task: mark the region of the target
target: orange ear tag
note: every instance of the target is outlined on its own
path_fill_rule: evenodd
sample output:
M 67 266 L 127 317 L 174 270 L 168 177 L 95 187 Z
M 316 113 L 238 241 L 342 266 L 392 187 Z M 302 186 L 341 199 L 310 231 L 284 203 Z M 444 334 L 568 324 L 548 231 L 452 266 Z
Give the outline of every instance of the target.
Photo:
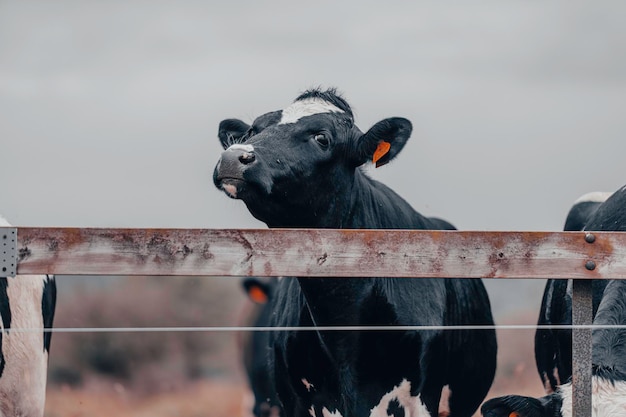
M 509 416 L 510 417 L 520 417 L 520 414 L 514 411 L 510 413 Z
M 256 303 L 261 304 L 265 304 L 268 300 L 267 294 L 257 286 L 254 286 L 249 289 L 248 294 L 251 300 Z
M 385 141 L 381 141 L 378 145 L 373 155 L 373 159 L 372 162 L 376 164 L 380 159 L 388 153 L 391 147 L 390 143 Z

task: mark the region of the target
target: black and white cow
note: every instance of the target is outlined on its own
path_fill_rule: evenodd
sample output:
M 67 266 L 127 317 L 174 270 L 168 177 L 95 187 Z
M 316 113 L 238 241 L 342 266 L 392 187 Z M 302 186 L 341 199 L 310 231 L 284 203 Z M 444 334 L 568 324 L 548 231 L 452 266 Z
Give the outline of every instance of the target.
M 254 417 L 278 417 L 282 414 L 273 383 L 269 366 L 270 347 L 269 342 L 269 333 L 264 330 L 242 334 L 240 339 L 243 362 L 251 391 L 253 395 L 253 403 L 250 408 Z M 252 310 L 247 314 L 246 324 L 258 327 L 266 327 L 271 325 L 270 318 L 272 310 L 271 303 L 272 295 L 277 283 L 277 278 L 265 279 L 250 277 L 242 280 L 242 286 L 253 306 Z
M 214 170 L 214 184 L 230 197 L 243 200 L 253 216 L 274 228 L 319 228 L 440 229 L 443 225 L 419 214 L 402 198 L 386 186 L 368 177 L 362 167 L 367 161 L 375 161 L 377 167 L 386 164 L 398 155 L 411 134 L 412 126 L 408 120 L 396 117 L 382 120 L 363 133 L 356 127 L 350 105 L 332 89 L 325 91 L 316 89 L 305 92 L 286 108 L 259 116 L 250 126 L 236 119 L 223 120 L 219 128 L 219 138 L 225 149 Z M 405 331 L 278 331 L 272 335 L 270 360 L 278 394 L 286 415 L 294 417 L 411 416 L 436 416 L 443 386 L 450 389 L 449 407 L 451 416 L 470 416 L 479 406 L 493 381 L 497 348 L 494 331 Z M 452 279 L 340 278 L 281 279 L 274 293 L 272 322 L 273 326 L 400 325 L 489 325 L 493 323 L 488 296 L 480 280 Z
M 15 277 L 0 277 L 0 347 L 0 416 L 43 416 L 44 411 L 47 370 L 51 333 L 47 332 L 20 331 L 16 329 L 40 329 L 52 327 L 56 300 L 56 284 L 53 276 L 41 275 L 19 275 Z M 11 226 L 6 220 L 0 217 L 0 226 Z
M 572 374 L 572 330 L 558 329 L 545 329 L 539 328 L 535 336 L 535 357 L 538 371 L 547 393 L 553 393 L 559 385 L 566 383 Z M 572 282 L 567 280 L 556 280 L 552 279 L 547 281 L 543 296 L 538 323 L 540 325 L 568 325 L 572 323 L 572 310 L 571 306 L 572 288 Z M 564 227 L 564 231 L 582 231 L 597 209 L 613 193 L 601 192 L 592 192 L 584 195 L 575 201 L 567 216 Z
M 535 351 L 538 371 L 548 395 L 538 399 L 514 395 L 505 396 L 489 400 L 481 407 L 484 417 L 538 417 L 571 416 L 572 394 L 571 384 L 572 370 L 572 331 L 562 329 L 538 329 L 535 338 Z M 592 412 L 594 417 L 611 417 L 626 416 L 626 330 L 606 329 L 594 329 L 592 333 Z M 580 198 L 570 210 L 565 226 L 566 231 L 584 230 L 591 231 L 626 231 L 626 186 L 614 193 L 591 193 Z M 626 325 L 626 280 L 594 280 L 592 284 L 593 308 L 593 324 L 598 326 L 619 324 Z M 549 280 L 546 284 L 538 324 L 543 325 L 572 325 L 572 280 Z

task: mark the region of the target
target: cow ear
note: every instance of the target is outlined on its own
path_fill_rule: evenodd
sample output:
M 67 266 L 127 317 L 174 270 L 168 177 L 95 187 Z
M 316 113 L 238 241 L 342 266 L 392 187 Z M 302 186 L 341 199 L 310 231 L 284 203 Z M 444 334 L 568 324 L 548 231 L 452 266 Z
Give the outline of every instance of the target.
M 256 278 L 250 278 L 243 279 L 242 285 L 249 299 L 254 302 L 258 304 L 264 304 L 268 302 L 270 295 L 270 289 L 269 285 L 263 282 Z
M 244 122 L 238 119 L 225 119 L 219 124 L 218 135 L 220 141 L 224 149 L 226 149 L 232 145 L 241 142 L 244 135 L 249 130 L 250 126 Z
M 359 165 L 369 160 L 376 164 L 376 168 L 386 164 L 396 157 L 403 148 L 409 138 L 412 131 L 412 126 L 410 121 L 404 118 L 396 118 L 385 119 L 377 123 L 373 126 L 362 136 L 357 140 L 356 149 L 356 154 Z

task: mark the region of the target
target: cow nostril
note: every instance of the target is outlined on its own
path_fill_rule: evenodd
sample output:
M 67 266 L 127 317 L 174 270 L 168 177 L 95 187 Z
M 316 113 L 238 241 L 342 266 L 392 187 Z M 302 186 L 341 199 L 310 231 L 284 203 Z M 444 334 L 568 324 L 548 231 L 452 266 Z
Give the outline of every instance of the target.
M 255 156 L 254 153 L 250 152 L 245 152 L 241 154 L 238 159 L 243 164 L 247 164 L 251 163 L 255 160 Z

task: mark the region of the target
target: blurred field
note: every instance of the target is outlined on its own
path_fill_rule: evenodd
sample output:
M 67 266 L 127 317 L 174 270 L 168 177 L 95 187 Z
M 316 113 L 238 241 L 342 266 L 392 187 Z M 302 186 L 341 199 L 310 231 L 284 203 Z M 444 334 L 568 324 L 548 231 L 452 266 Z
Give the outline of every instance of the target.
M 97 417 L 101 416 L 148 417 L 168 417 L 172 416 L 187 417 L 214 416 L 229 416 L 236 417 L 242 415 L 242 408 L 245 391 L 240 384 L 236 384 L 213 381 L 205 381 L 191 384 L 185 389 L 156 395 L 144 396 L 137 396 L 124 390 L 120 385 L 112 385 L 107 389 L 103 387 L 99 390 L 52 388 L 48 393 L 46 409 L 46 417 Z
M 58 333 L 53 336 L 46 413 L 47 417 L 117 416 L 140 417 L 222 417 L 247 417 L 249 394 L 239 360 L 238 338 L 242 333 L 225 332 L 195 333 Z M 247 299 L 240 292 L 238 279 L 218 279 L 133 277 L 121 279 L 99 278 L 96 284 L 70 278 L 59 280 L 59 303 L 55 325 L 59 327 L 172 326 L 231 326 L 244 322 Z M 499 350 L 497 375 L 488 398 L 511 393 L 542 396 L 542 388 L 534 365 L 532 330 L 502 330 L 498 332 Z M 536 312 L 518 312 L 496 320 L 501 324 L 527 324 L 536 322 Z

